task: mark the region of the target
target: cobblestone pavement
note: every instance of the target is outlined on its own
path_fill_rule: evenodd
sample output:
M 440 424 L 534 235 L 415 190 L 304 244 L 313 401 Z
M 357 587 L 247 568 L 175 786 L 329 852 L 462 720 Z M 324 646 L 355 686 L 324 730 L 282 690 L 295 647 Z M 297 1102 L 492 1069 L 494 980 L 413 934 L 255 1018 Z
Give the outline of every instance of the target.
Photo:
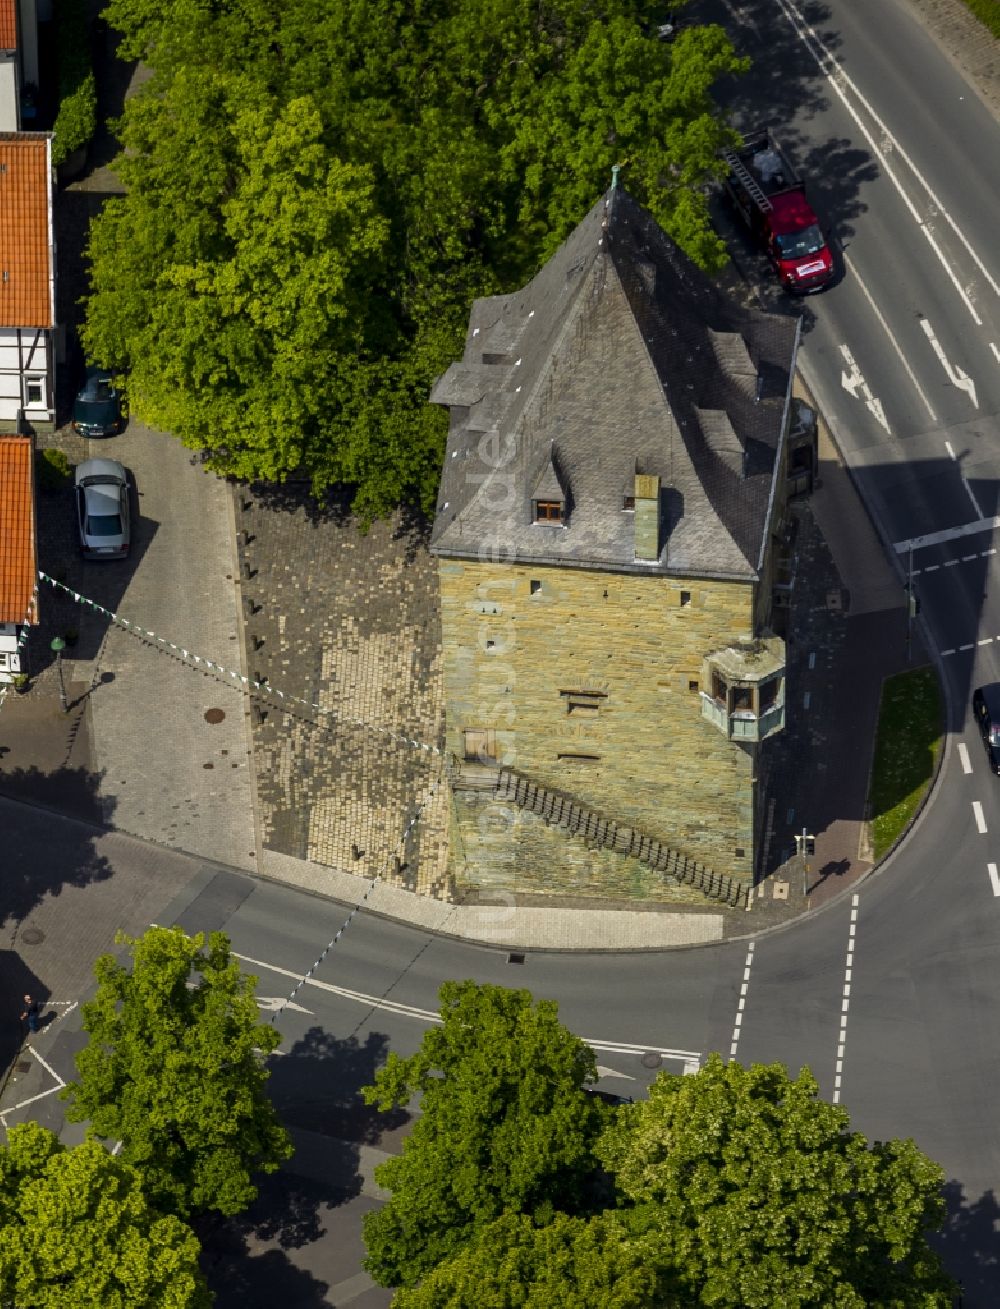
M 316 505 L 301 487 L 266 492 L 237 486 L 233 491 L 238 533 L 248 673 L 319 708 L 284 712 L 272 702 L 253 729 L 261 845 L 280 853 L 368 876 L 378 875 L 393 885 L 435 896 L 446 893 L 446 792 L 442 782 L 443 714 L 437 584 L 424 526 L 397 515 L 363 533 L 339 504 Z M 400 839 L 420 806 L 420 819 L 404 846 Z
M 120 830 L 240 868 L 253 869 L 256 860 L 244 693 L 179 657 L 183 649 L 239 671 L 238 617 L 231 518 L 226 485 L 204 473 L 177 441 L 131 422 L 125 434 L 105 441 L 83 441 L 67 429 L 48 439 L 77 462 L 88 454 L 120 459 L 134 477 L 132 553 L 128 561 L 86 562 L 76 553 L 73 490 L 39 493 L 38 504 L 40 568 L 86 598 L 174 643 L 179 652 L 169 652 L 114 624 L 96 610 L 43 583 L 40 596 L 41 626 L 32 632 L 28 647 L 35 684 L 27 698 L 57 703 L 50 642 L 55 634 L 72 637 L 63 661 L 75 704 L 83 706 L 91 758 L 79 764 L 91 768 L 99 815 Z M 25 765 L 23 741 L 0 766 L 0 788 L 7 772 Z M 17 699 L 11 707 L 19 718 L 29 709 Z M 67 760 L 76 761 L 67 736 Z

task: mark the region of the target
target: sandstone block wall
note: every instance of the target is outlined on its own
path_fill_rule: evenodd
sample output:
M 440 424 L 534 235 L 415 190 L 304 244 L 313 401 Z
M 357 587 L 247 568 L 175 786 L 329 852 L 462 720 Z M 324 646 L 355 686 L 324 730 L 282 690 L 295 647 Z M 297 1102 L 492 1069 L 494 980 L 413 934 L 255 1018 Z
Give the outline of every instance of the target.
M 720 871 L 750 879 L 754 864 L 754 781 L 751 749 L 729 741 L 701 715 L 702 661 L 710 650 L 754 635 L 755 586 L 748 584 L 623 575 L 595 571 L 440 558 L 439 567 L 448 751 L 463 760 L 469 742 L 541 784 L 571 795 L 602 814 L 630 824 Z M 515 855 L 503 855 L 505 841 L 482 837 L 502 821 L 481 793 L 457 794 L 452 813 L 451 870 L 458 881 L 524 891 L 542 890 L 586 893 L 661 898 L 654 873 L 629 869 L 620 855 L 596 852 L 539 822 L 517 822 Z

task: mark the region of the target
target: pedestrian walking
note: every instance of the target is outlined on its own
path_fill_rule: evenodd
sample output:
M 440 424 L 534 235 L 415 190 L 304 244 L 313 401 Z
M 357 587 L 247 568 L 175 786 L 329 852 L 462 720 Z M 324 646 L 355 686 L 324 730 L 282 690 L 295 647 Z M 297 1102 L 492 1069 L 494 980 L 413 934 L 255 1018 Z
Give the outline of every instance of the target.
M 30 994 L 24 994 L 24 1011 L 21 1015 L 21 1022 L 26 1021 L 29 1033 L 36 1033 L 39 1029 L 40 1006 L 37 1000 L 34 1000 Z

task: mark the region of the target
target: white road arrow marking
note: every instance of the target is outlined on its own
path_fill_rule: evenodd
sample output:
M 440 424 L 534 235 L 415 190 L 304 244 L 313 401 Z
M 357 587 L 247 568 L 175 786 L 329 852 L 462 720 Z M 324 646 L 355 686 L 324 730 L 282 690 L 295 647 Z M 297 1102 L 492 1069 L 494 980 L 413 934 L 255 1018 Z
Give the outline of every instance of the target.
M 937 339 L 928 319 L 921 317 L 920 321 L 921 326 L 941 364 L 953 385 L 966 391 L 974 406 L 979 409 L 975 386 L 972 378 L 959 367 L 950 363 L 945 354 L 943 348 Z
M 281 1009 L 291 1010 L 313 1016 L 314 1012 L 307 1009 L 294 1002 L 288 1001 L 282 997 L 257 997 L 257 1003 L 259 1008 L 267 1012 L 276 1012 Z
M 842 386 L 856 399 L 860 395 L 868 409 L 886 432 L 891 434 L 881 403 L 873 394 L 865 381 L 849 347 L 845 344 L 840 344 L 840 350 L 851 373 L 842 370 L 841 379 Z
M 596 1070 L 599 1077 L 608 1078 L 615 1078 L 627 1080 L 637 1080 L 630 1075 L 622 1073 L 610 1068 L 598 1065 Z

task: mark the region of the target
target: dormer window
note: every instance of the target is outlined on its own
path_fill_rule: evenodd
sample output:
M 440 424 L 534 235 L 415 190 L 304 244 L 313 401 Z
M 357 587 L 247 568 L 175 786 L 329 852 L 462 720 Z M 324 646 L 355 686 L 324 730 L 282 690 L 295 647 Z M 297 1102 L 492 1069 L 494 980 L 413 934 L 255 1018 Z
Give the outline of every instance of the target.
M 534 519 L 535 523 L 558 524 L 563 523 L 563 500 L 535 500 L 534 505 Z
M 538 524 L 565 527 L 571 512 L 571 495 L 567 481 L 560 473 L 556 448 L 554 441 L 550 446 L 547 459 L 534 481 L 531 492 L 531 515 L 533 523 Z

